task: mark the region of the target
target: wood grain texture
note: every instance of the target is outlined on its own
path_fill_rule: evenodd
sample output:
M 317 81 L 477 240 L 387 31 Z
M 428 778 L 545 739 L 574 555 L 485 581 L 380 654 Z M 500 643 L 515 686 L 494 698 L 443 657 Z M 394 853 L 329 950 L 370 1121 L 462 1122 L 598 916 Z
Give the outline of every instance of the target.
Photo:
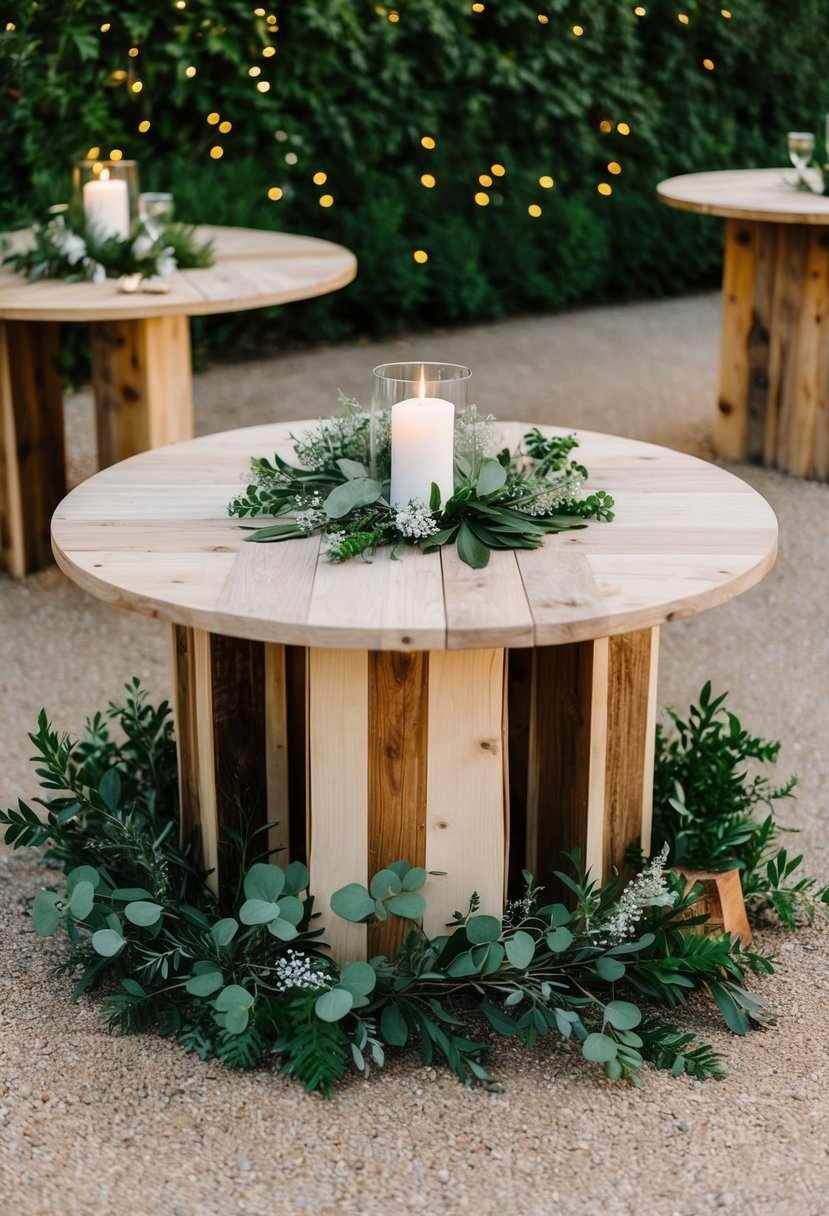
M 344 287 L 356 276 L 356 260 L 351 252 L 331 242 L 305 236 L 259 230 L 206 226 L 196 230 L 196 239 L 213 241 L 215 262 L 212 268 L 181 271 L 172 277 L 169 294 L 119 293 L 114 279 L 101 283 L 46 280 L 30 283 L 7 268 L 0 269 L 0 318 L 19 320 L 103 321 L 214 314 L 277 305 L 321 295 Z M 11 234 L 19 248 L 30 238 L 25 233 Z
M 423 866 L 425 859 L 428 700 L 428 656 L 423 653 L 387 652 L 370 652 L 368 656 L 368 871 L 369 877 L 396 860 L 408 860 L 413 866 Z M 406 922 L 391 918 L 370 928 L 368 935 L 368 956 L 380 953 L 392 956 L 408 929 Z
M 756 220 L 781 224 L 822 225 L 829 224 L 829 199 L 820 194 L 819 175 L 807 170 L 807 175 L 819 192 L 815 193 L 796 189 L 794 169 L 788 166 L 784 168 L 713 171 L 678 176 L 660 182 L 656 188 L 659 201 L 678 209 L 731 219 Z
M 93 386 L 95 397 L 99 465 L 106 467 L 141 451 L 190 438 L 193 432 L 192 378 L 189 322 L 186 315 L 140 320 L 117 320 L 93 323 L 91 327 Z
M 732 870 L 719 872 L 699 871 L 684 867 L 677 867 L 677 871 L 685 878 L 685 892 L 697 885 L 701 888 L 700 895 L 690 909 L 688 915 L 704 915 L 708 917 L 708 921 L 694 927 L 696 934 L 714 933 L 719 934 L 727 932 L 740 939 L 743 947 L 747 948 L 752 942 L 752 934 L 746 911 L 739 870 Z
M 201 815 L 199 796 L 199 764 L 196 695 L 195 638 L 193 629 L 174 625 L 171 632 L 173 672 L 173 705 L 177 753 L 180 806 L 180 844 L 193 847 L 197 861 L 203 862 Z
M 56 558 L 66 573 L 91 593 L 125 607 L 178 623 L 229 635 L 295 645 L 352 649 L 429 650 L 499 646 L 553 645 L 647 628 L 723 603 L 758 581 L 774 561 L 777 525 L 769 506 L 751 487 L 724 470 L 684 454 L 637 441 L 581 431 L 579 455 L 590 470 L 592 486 L 604 488 L 617 500 L 617 520 L 549 537 L 537 552 L 498 555 L 483 571 L 461 570 L 454 550 L 428 556 L 408 549 L 399 563 L 379 552 L 371 563 L 330 564 L 319 552 L 318 539 L 261 546 L 245 543 L 246 532 L 225 511 L 253 454 L 292 453 L 288 434 L 297 424 L 272 424 L 208 437 L 141 454 L 86 481 L 63 500 L 52 522 Z M 514 445 L 527 426 L 514 424 L 502 427 L 504 441 Z
M 826 416 L 827 401 L 819 398 L 821 353 L 829 338 L 829 234 L 809 230 L 802 244 L 802 254 L 792 272 L 793 281 L 786 292 L 797 297 L 797 306 L 792 309 L 789 324 L 780 341 L 790 352 L 780 405 L 775 464 L 779 468 L 801 477 L 816 476 L 815 455 L 818 438 L 818 420 Z
M 500 916 L 505 892 L 508 849 L 504 751 L 507 744 L 504 685 L 504 650 L 484 649 L 480 650 L 434 652 L 429 659 L 427 809 L 425 865 L 429 871 L 444 871 L 448 878 L 430 877 L 424 890 L 428 906 L 423 928 L 432 936 L 441 932 L 455 910 L 464 911 L 473 890 L 480 896 L 480 912 Z
M 0 321 L 0 565 L 17 578 L 51 564 L 50 519 L 66 491 L 62 382 L 58 325 Z
M 311 888 L 326 929 L 325 938 L 339 962 L 366 957 L 367 926 L 344 921 L 330 913 L 330 895 L 349 882 L 368 884 L 368 770 L 366 760 L 368 749 L 368 656 L 366 652 L 313 648 L 308 652 L 309 862 Z
M 745 458 L 748 432 L 749 358 L 749 337 L 752 332 L 754 316 L 754 287 L 760 228 L 760 224 L 742 220 L 731 220 L 727 222 L 724 259 L 719 377 L 719 395 L 714 436 L 716 452 L 729 459 Z
M 606 762 L 603 855 L 603 872 L 606 876 L 614 866 L 623 874 L 629 872 L 624 857 L 629 846 L 639 839 L 646 850 L 649 845 L 653 792 L 653 757 L 655 726 L 658 646 L 658 629 L 615 636 L 609 639 L 607 694 L 607 758 Z

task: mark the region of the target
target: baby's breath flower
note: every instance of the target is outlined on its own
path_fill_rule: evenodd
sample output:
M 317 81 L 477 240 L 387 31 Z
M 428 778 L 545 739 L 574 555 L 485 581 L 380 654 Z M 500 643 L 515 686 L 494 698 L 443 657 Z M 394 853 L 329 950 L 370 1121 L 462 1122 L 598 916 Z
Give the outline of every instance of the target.
M 668 854 L 667 842 L 656 856 L 652 858 L 641 872 L 627 885 L 618 901 L 610 910 L 606 919 L 591 931 L 595 934 L 601 934 L 601 945 L 614 944 L 634 935 L 647 907 L 672 907 L 676 900 L 676 894 L 668 889 L 665 878 L 665 870 Z
M 277 991 L 285 992 L 295 988 L 308 989 L 325 988 L 328 983 L 326 976 L 315 969 L 312 961 L 300 951 L 295 949 L 288 949 L 277 958 L 274 968 L 274 987 Z
M 427 505 L 418 499 L 413 499 L 405 506 L 398 506 L 395 511 L 395 527 L 404 538 L 413 540 L 425 538 L 434 534 L 439 530 L 438 524 Z

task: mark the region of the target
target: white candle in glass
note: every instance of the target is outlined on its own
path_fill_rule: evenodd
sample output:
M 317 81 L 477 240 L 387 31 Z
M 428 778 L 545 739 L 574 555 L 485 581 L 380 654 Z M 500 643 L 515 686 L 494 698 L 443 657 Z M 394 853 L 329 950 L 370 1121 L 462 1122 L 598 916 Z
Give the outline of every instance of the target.
M 425 396 L 425 370 L 421 369 L 419 396 L 395 403 L 391 411 L 391 478 L 390 501 L 393 506 L 407 504 L 412 498 L 429 504 L 432 482 L 439 486 L 442 504 L 453 495 L 454 483 L 454 405 L 445 399 Z
M 110 178 L 109 170 L 104 168 L 97 179 L 89 181 L 83 185 L 83 202 L 86 221 L 97 234 L 104 237 L 116 237 L 124 241 L 130 236 L 130 219 L 128 186 L 125 180 Z

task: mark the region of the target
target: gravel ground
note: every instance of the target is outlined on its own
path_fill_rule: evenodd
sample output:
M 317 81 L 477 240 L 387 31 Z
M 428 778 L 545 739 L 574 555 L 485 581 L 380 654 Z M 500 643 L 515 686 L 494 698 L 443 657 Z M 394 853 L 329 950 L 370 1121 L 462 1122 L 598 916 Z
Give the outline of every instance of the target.
M 153 1038 L 110 1038 L 102 1031 L 93 1001 L 67 1004 L 68 981 L 52 976 L 60 946 L 38 943 L 29 926 L 25 900 L 49 877 L 37 858 L 0 851 L 0 1211 L 29 1216 L 104 1216 L 279 1215 L 299 1213 L 381 1216 L 391 1210 L 541 1216 L 692 1216 L 720 1208 L 780 1216 L 823 1216 L 829 1209 L 828 927 L 822 922 L 788 937 L 766 930 L 756 940 L 778 957 L 778 973 L 760 986 L 781 1017 L 776 1028 L 738 1039 L 724 1032 L 703 1005 L 691 1010 L 691 1022 L 723 1053 L 728 1079 L 701 1084 L 650 1071 L 644 1091 L 608 1084 L 561 1045 L 496 1044 L 491 1066 L 506 1088 L 500 1096 L 465 1089 L 444 1072 L 423 1068 L 414 1058 L 396 1059 L 366 1082 L 351 1079 L 328 1104 L 272 1073 L 233 1074 Z M 709 448 L 716 365 L 718 300 L 704 296 L 490 325 L 214 368 L 196 379 L 197 422 L 200 433 L 277 418 L 301 418 L 332 412 L 337 390 L 367 398 L 372 365 L 424 355 L 472 365 L 479 405 L 499 416 L 614 431 L 705 454 Z M 659 702 L 684 709 L 709 677 L 748 727 L 783 742 L 778 774 L 799 773 L 800 795 L 787 812 L 810 873 L 829 880 L 825 822 L 829 675 L 825 572 L 829 564 L 829 488 L 742 466 L 736 470 L 769 499 L 781 522 L 781 554 L 761 586 L 715 611 L 671 624 L 663 631 Z M 72 730 L 138 673 L 155 698 L 170 694 L 166 627 L 91 601 L 52 569 L 17 584 L 0 575 L 0 806 L 34 793 L 26 734 L 42 704 L 60 727 Z M 89 394 L 79 393 L 68 402 L 67 421 L 74 479 L 93 471 Z

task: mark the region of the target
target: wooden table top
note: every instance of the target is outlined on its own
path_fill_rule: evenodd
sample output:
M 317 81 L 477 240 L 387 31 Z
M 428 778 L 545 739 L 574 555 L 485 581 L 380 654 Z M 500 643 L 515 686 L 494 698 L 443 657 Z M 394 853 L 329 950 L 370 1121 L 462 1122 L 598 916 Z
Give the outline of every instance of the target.
M 356 275 L 356 258 L 344 247 L 317 238 L 255 229 L 204 226 L 197 229 L 197 239 L 213 241 L 215 261 L 211 268 L 178 271 L 171 280 L 171 290 L 168 294 L 120 293 L 113 279 L 101 283 L 48 280 L 29 282 L 6 266 L 0 272 L 0 319 L 73 322 L 145 318 L 182 314 L 190 316 L 239 311 L 291 302 L 328 293 L 347 285 Z M 27 240 L 27 232 L 8 234 L 16 247 Z
M 817 193 L 795 189 L 796 171 L 791 166 L 782 168 L 719 171 L 689 174 L 670 178 L 658 184 L 657 195 L 662 202 L 679 209 L 729 218 L 793 224 L 822 225 L 829 224 L 829 198 Z M 806 176 L 819 188 L 819 176 L 816 170 L 807 170 Z
M 547 537 L 539 551 L 494 552 L 487 568 L 476 571 L 461 563 L 453 546 L 429 555 L 408 547 L 400 561 L 380 550 L 370 563 L 356 559 L 336 566 L 320 556 L 319 537 L 270 544 L 244 543 L 245 531 L 226 514 L 227 502 L 246 485 L 250 457 L 275 452 L 293 458 L 289 432 L 301 433 L 307 423 L 280 423 L 229 431 L 142 453 L 96 474 L 73 490 L 62 502 L 52 520 L 53 547 L 58 564 L 70 578 L 99 599 L 172 622 L 233 636 L 302 645 L 362 649 L 434 649 L 545 645 L 594 638 L 649 627 L 721 604 L 758 582 L 775 561 L 777 522 L 767 502 L 744 482 L 719 467 L 662 447 L 594 432 L 580 432 L 578 455 L 590 470 L 590 487 L 610 492 L 617 501 L 617 520 Z M 506 423 L 497 426 L 499 442 L 515 446 L 528 424 Z

